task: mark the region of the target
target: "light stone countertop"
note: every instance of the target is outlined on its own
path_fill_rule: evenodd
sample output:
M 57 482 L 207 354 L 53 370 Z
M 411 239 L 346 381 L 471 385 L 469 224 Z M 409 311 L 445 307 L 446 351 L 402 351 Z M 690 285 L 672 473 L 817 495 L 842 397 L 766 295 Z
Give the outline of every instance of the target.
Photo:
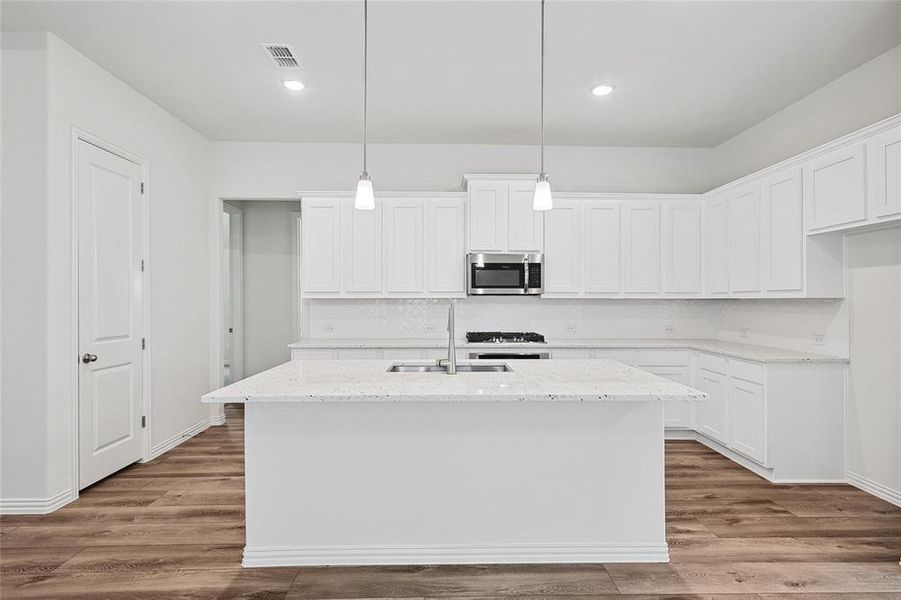
M 498 350 L 527 348 L 536 350 L 561 348 L 584 349 L 613 349 L 617 348 L 656 349 L 682 349 L 695 350 L 735 358 L 765 363 L 848 363 L 849 358 L 822 354 L 809 353 L 773 347 L 709 339 L 649 338 L 633 338 L 621 339 L 609 338 L 605 339 L 589 339 L 551 340 L 543 344 L 516 344 L 512 343 L 498 344 L 491 343 L 471 344 L 461 340 L 456 344 L 458 349 L 478 349 L 489 348 Z M 293 349 L 343 349 L 380 348 L 400 349 L 407 348 L 447 348 L 447 341 L 440 339 L 373 339 L 315 339 L 296 342 L 288 346 Z
M 439 402 L 444 401 L 566 401 L 573 402 L 685 400 L 703 400 L 707 395 L 689 387 L 612 360 L 594 359 L 590 360 L 505 360 L 513 372 L 459 373 L 455 375 L 436 373 L 390 373 L 386 371 L 393 363 L 423 363 L 428 361 L 364 360 L 337 360 L 291 361 L 205 395 L 201 401 L 208 403 L 354 402 L 397 401 Z M 498 361 L 471 361 L 489 363 Z

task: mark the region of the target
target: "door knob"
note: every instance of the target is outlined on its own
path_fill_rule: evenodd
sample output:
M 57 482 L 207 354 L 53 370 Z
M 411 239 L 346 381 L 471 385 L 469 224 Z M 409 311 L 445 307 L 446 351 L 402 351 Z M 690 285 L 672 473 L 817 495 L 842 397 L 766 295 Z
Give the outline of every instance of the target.
M 85 353 L 82 357 L 81 359 L 84 364 L 86 364 L 97 361 L 98 358 L 97 355 L 92 354 L 88 353 Z

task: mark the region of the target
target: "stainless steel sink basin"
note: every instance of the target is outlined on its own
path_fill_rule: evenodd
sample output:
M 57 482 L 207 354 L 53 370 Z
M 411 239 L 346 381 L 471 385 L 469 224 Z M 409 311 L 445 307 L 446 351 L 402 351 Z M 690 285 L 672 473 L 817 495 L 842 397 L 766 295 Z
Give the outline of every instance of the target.
M 387 372 L 394 373 L 439 373 L 443 374 L 447 373 L 447 366 L 433 363 L 401 363 L 390 366 Z M 458 373 L 465 372 L 510 372 L 513 370 L 505 363 L 458 363 L 456 368 Z

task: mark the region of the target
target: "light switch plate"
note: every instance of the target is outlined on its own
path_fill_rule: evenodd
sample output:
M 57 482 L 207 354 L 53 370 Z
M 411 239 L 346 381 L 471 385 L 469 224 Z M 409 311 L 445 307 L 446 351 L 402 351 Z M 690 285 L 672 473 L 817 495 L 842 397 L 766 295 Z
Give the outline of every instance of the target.
M 817 334 L 813 336 L 813 344 L 819 346 L 825 346 L 826 344 L 826 336 L 822 334 Z

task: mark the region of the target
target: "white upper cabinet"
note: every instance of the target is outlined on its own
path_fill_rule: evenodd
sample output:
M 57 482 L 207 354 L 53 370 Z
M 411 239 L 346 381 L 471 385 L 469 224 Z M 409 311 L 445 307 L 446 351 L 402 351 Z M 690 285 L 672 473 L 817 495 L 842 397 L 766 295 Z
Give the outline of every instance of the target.
M 544 294 L 574 296 L 580 294 L 582 283 L 581 279 L 582 253 L 581 235 L 582 201 L 557 199 L 553 210 L 547 211 L 544 225 L 545 229 Z
M 518 181 L 508 184 L 508 239 L 507 250 L 511 252 L 542 252 L 544 247 L 544 212 L 532 210 L 535 183 L 530 181 Z
M 423 202 L 418 199 L 392 199 L 383 200 L 385 272 L 385 282 L 384 291 L 390 294 L 398 294 L 405 295 L 424 292 L 423 269 L 423 231 L 424 225 Z
M 542 252 L 544 248 L 544 212 L 531 210 L 536 178 L 529 176 L 515 176 L 491 178 L 467 174 L 466 179 L 469 197 L 468 218 L 468 250 L 472 252 L 494 253 L 505 252 Z
M 764 258 L 764 292 L 803 292 L 803 207 L 801 183 L 801 174 L 799 169 L 789 169 L 766 178 L 761 184 Z
M 699 200 L 694 199 L 689 200 L 666 200 L 662 201 L 663 217 L 663 231 L 661 236 L 663 265 L 663 290 L 668 293 L 697 294 L 701 293 L 701 213 Z
M 444 295 L 461 296 L 465 294 L 464 234 L 465 201 L 461 199 L 440 199 L 426 202 L 426 227 L 425 231 L 426 259 L 426 292 L 435 295 Z
M 302 262 L 303 266 L 302 285 L 304 293 L 319 294 L 336 294 L 340 292 L 342 284 L 341 267 L 341 200 L 336 198 L 305 198 L 302 205 Z
M 583 218 L 585 237 L 585 292 L 589 294 L 617 294 L 622 291 L 621 270 L 621 206 L 619 201 L 601 201 L 585 200 Z
M 468 184 L 469 198 L 469 246 L 471 251 L 478 252 L 505 252 L 507 244 L 508 185 L 502 182 L 482 181 L 473 181 Z
M 382 292 L 382 204 L 377 202 L 375 210 L 354 210 L 352 202 L 343 201 L 344 242 L 345 290 L 350 294 L 358 293 L 365 294 Z
M 655 293 L 660 291 L 660 204 L 655 201 L 627 201 L 622 204 L 623 258 L 623 288 L 626 293 Z
M 720 196 L 706 200 L 704 208 L 705 256 L 706 272 L 706 290 L 709 295 L 720 295 L 727 294 L 729 290 L 729 246 L 728 233 L 729 221 L 727 200 Z
M 866 216 L 865 155 L 865 143 L 855 143 L 811 160 L 804 167 L 804 190 L 807 231 L 816 231 L 864 220 Z
M 867 159 L 868 171 L 867 188 L 870 214 L 873 218 L 881 220 L 886 217 L 901 216 L 901 127 L 895 127 L 869 138 L 867 145 Z
M 758 183 L 736 191 L 731 197 L 728 204 L 729 226 L 729 271 L 728 276 L 729 290 L 733 292 L 760 292 L 760 191 Z

